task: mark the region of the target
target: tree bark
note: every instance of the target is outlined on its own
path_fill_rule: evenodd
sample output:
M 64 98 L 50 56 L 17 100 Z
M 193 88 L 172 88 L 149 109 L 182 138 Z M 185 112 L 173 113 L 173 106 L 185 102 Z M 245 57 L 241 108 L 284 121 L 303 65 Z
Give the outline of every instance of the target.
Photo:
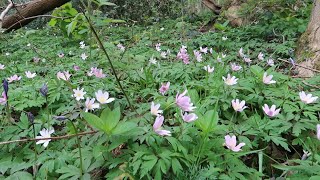
M 298 62 L 301 62 L 300 65 L 306 66 L 311 68 L 320 69 L 320 0 L 314 0 L 313 8 L 312 10 L 310 19 L 306 32 L 300 37 L 296 53 Z M 300 68 L 297 68 L 299 75 L 306 76 L 313 76 L 314 72 Z
M 5 17 L 4 18 L 2 24 L 2 28 L 7 30 L 8 31 L 21 28 L 22 27 L 26 25 L 32 21 L 36 18 L 36 16 L 42 15 L 46 13 L 51 11 L 57 7 L 59 7 L 66 3 L 70 1 L 71 0 L 34 0 L 30 2 L 25 4 L 26 5 L 20 6 L 15 8 L 17 12 L 15 14 Z

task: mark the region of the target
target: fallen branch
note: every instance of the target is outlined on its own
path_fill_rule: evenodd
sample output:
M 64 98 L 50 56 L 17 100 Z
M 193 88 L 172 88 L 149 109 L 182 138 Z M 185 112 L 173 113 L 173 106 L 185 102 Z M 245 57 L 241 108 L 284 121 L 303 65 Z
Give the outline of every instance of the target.
M 316 72 L 320 73 L 320 71 L 315 69 L 303 66 L 298 64 L 294 64 L 294 66 L 296 66 L 306 69 Z M 293 64 L 291 62 L 280 58 L 278 58 L 278 60 L 291 64 Z
M 99 131 L 91 131 L 87 132 L 84 132 L 76 134 L 67 135 L 54 137 L 46 138 L 40 138 L 24 139 L 16 140 L 0 142 L 0 145 L 11 144 L 11 143 L 26 142 L 32 141 L 47 140 L 55 140 L 66 139 L 77 136 L 82 136 L 90 134 L 94 134 L 98 132 Z
M 2 22 L 5 16 L 8 12 L 14 5 L 12 1 L 10 0 L 8 0 L 10 4 L 9 4 L 6 8 L 0 15 L 0 28 L 2 24 Z

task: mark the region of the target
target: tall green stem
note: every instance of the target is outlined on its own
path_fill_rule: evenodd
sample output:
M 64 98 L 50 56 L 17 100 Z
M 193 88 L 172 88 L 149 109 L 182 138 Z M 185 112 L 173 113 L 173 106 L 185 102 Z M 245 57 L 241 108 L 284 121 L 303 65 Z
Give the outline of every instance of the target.
M 34 141 L 34 146 L 35 160 L 34 168 L 33 171 L 34 169 L 34 173 L 33 176 L 34 174 L 34 179 L 36 179 L 37 169 L 37 158 L 38 160 L 36 145 L 36 141 Z M 36 137 L 36 135 L 34 123 L 32 123 L 33 130 L 34 136 L 34 140 Z
M 77 141 L 79 153 L 80 161 L 80 173 L 81 173 L 80 177 L 82 177 L 79 179 L 82 179 L 83 173 L 83 167 L 82 154 L 81 149 L 80 138 L 81 137 L 77 136 Z M 77 134 L 78 134 L 78 130 L 72 121 L 70 120 L 71 123 L 76 133 Z

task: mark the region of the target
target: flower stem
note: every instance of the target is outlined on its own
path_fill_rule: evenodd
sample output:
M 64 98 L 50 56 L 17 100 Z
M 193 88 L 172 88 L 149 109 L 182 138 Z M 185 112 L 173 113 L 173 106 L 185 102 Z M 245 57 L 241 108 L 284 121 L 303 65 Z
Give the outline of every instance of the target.
M 34 174 L 34 179 L 36 179 L 37 169 L 37 160 L 38 158 L 36 146 L 36 141 L 34 141 L 34 146 L 35 160 L 34 168 L 33 169 L 34 173 L 33 176 Z M 34 136 L 35 139 L 36 137 L 36 135 L 34 123 L 32 123 L 33 130 Z
M 10 109 L 8 101 L 6 103 L 6 109 L 8 124 L 11 120 L 11 116 Z
M 81 149 L 80 138 L 81 137 L 77 136 L 77 142 L 79 151 L 80 163 L 80 174 L 81 172 L 80 176 L 81 178 L 79 179 L 82 179 L 83 173 L 83 167 L 82 154 Z M 71 123 L 76 133 L 77 135 L 78 133 L 78 131 L 76 127 L 72 121 L 70 120 Z

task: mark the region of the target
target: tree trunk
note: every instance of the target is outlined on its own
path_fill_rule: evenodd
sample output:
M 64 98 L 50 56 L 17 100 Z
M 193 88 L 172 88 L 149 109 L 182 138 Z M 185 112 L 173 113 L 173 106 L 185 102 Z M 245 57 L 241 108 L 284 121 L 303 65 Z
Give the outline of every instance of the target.
M 320 69 L 320 0 L 314 0 L 313 8 L 311 14 L 310 20 L 306 31 L 300 38 L 298 44 L 297 51 L 296 53 L 298 62 L 302 62 L 299 64 L 310 68 Z M 304 76 L 312 76 L 315 74 L 312 71 L 300 68 L 297 68 L 299 75 Z
M 26 25 L 32 21 L 36 18 L 35 16 L 43 15 L 44 14 L 51 11 L 57 7 L 59 7 L 64 4 L 70 1 L 71 0 L 34 0 L 24 5 L 17 7 L 16 8 L 17 12 L 15 14 L 8 16 L 3 19 L 2 26 L 3 29 L 7 29 L 5 30 L 8 31 L 15 29 L 18 29 Z

